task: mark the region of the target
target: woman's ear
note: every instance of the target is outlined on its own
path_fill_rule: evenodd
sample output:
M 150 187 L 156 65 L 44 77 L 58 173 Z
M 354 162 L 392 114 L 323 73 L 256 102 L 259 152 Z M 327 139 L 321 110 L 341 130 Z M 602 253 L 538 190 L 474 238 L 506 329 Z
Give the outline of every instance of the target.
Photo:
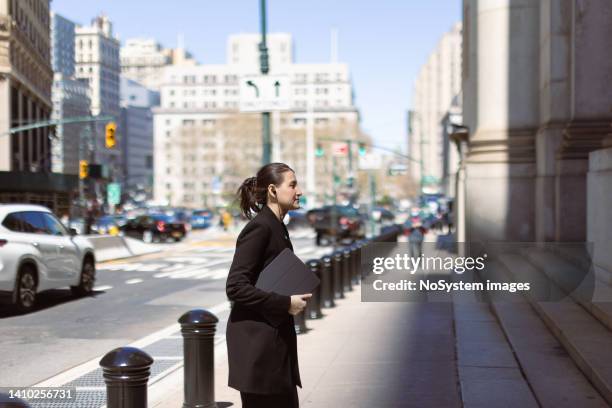
M 268 187 L 268 192 L 271 197 L 275 199 L 277 199 L 276 190 L 275 186 L 271 184 Z

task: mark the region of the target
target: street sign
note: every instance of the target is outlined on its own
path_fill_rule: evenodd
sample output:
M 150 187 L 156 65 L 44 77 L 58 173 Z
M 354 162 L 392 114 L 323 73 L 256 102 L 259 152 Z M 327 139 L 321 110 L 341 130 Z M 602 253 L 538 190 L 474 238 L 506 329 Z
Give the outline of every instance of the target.
M 339 143 L 333 143 L 332 148 L 333 157 L 334 156 L 339 157 L 343 157 L 347 156 L 348 152 L 348 144 L 346 143 L 341 142 Z
M 377 153 L 370 152 L 363 155 L 364 156 L 359 156 L 359 161 L 358 166 L 360 170 L 377 170 L 381 169 L 382 165 L 382 159 L 381 155 Z
M 116 205 L 120 203 L 121 192 L 121 188 L 119 183 L 109 183 L 107 187 L 107 200 L 110 205 Z
M 240 111 L 245 112 L 259 112 L 282 111 L 290 110 L 290 80 L 288 75 L 245 75 L 240 78 Z

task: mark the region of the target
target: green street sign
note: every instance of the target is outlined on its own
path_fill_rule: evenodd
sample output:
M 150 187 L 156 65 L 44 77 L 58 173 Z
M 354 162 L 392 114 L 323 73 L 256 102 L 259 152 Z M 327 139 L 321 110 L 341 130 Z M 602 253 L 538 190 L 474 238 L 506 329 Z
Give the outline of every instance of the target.
M 107 199 L 108 203 L 112 205 L 116 205 L 120 203 L 121 191 L 121 187 L 119 183 L 109 183 L 107 187 Z

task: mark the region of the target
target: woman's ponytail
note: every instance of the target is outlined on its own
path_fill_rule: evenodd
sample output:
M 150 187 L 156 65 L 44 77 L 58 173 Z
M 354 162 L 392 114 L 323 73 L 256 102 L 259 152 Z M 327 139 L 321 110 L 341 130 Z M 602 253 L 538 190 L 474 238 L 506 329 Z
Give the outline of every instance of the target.
M 239 188 L 237 193 L 240 201 L 240 207 L 242 212 L 246 218 L 251 219 L 253 212 L 259 212 L 260 209 L 257 202 L 257 177 L 250 177 L 245 179 Z

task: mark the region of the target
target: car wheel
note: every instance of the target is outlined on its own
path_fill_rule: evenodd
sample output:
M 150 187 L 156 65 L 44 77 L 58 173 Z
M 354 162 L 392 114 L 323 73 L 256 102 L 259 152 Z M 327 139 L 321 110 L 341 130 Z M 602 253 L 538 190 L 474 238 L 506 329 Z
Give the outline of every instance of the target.
M 153 235 L 151 231 L 144 231 L 142 236 L 143 242 L 148 243 L 152 243 L 153 241 Z
M 79 296 L 84 296 L 92 294 L 95 282 L 95 266 L 91 258 L 84 261 L 80 277 L 80 281 L 78 286 L 71 286 L 71 289 L 74 295 Z
M 32 266 L 27 265 L 22 267 L 18 276 L 17 287 L 16 305 L 19 311 L 23 312 L 27 312 L 33 309 L 36 303 L 37 297 L 36 288 L 37 290 L 37 283 L 36 272 Z

